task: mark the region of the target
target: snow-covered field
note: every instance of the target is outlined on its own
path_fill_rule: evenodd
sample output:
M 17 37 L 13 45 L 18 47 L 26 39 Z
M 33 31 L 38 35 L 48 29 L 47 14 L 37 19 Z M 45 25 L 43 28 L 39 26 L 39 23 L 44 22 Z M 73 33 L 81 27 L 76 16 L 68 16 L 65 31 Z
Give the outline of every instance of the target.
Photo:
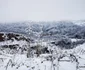
M 27 58 L 26 54 L 6 54 L 0 51 L 0 70 L 85 70 L 85 44 L 81 44 L 83 45 L 80 45 L 73 49 L 67 50 L 60 50 L 56 48 L 56 52 L 54 48 L 54 52 L 51 54 L 42 54 L 38 57 L 36 56 Z M 76 57 L 71 57 L 70 54 L 74 55 Z M 62 55 L 66 55 L 62 58 L 60 58 L 60 56 L 64 56 Z

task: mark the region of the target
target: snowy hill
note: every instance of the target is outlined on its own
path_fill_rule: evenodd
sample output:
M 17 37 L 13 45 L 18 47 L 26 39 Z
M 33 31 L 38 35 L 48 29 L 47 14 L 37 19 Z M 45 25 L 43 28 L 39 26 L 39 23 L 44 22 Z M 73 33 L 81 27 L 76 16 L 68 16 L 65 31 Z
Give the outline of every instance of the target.
M 6 52 L 4 53 L 18 53 L 20 51 L 18 50 L 22 50 L 26 49 L 30 41 L 29 39 L 28 39 L 24 36 L 20 34 L 12 33 L 6 33 L 2 32 L 4 33 L 0 33 L 0 50 Z M 16 51 L 17 52 L 15 52 L 15 51 Z
M 78 25 L 77 22 L 80 23 L 83 23 L 83 20 L 82 22 L 78 21 L 76 22 L 70 21 L 60 21 L 56 22 L 25 22 L 9 24 L 0 24 L 0 70 L 85 70 L 85 26 Z

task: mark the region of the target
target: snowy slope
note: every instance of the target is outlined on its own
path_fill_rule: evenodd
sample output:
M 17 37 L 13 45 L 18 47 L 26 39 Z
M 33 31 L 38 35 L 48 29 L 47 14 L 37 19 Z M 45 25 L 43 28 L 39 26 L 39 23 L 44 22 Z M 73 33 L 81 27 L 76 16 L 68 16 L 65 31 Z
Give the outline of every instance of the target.
M 6 70 L 25 70 L 23 69 L 28 70 L 77 70 L 75 69 L 80 70 L 80 69 L 83 70 L 85 69 L 84 66 L 85 68 L 85 53 L 81 53 L 84 51 L 85 47 L 84 48 L 85 44 L 83 44 L 73 49 L 69 50 L 58 50 L 58 48 L 56 48 L 56 49 L 57 50 L 53 49 L 54 51 L 52 54 L 42 54 L 38 57 L 34 56 L 34 57 L 27 58 L 26 54 L 16 54 L 12 55 L 10 54 L 6 54 L 0 53 L 0 64 L 1 62 L 0 66 L 0 70 L 3 70 L 1 69 Z M 77 63 L 74 58 L 70 56 L 70 54 L 75 55 L 76 59 L 77 57 L 78 62 Z M 62 55 L 66 55 L 62 58 L 60 58 L 60 56 L 64 56 Z M 78 63 L 78 69 L 76 68 L 77 64 Z M 55 50 L 56 51 L 58 52 L 56 54 Z M 55 48 L 55 46 L 53 47 Z
M 21 23 L 18 25 L 17 25 L 18 23 L 13 24 L 9 24 L 3 25 L 5 24 L 0 24 L 0 32 L 4 33 L 4 34 L 4 35 L 0 33 L 0 70 L 85 70 L 85 45 L 84 38 L 85 40 L 84 30 L 85 32 L 84 27 L 80 26 L 80 24 L 76 26 L 77 22 L 76 23 L 68 21 L 69 22 L 64 21 L 60 21 L 58 22 L 27 22 Z M 72 48 L 68 48 L 68 49 L 65 48 L 69 43 Z M 51 42 L 57 43 L 57 41 L 60 45 L 51 44 L 53 43 Z M 63 44 L 65 47 L 60 48 Z M 20 35 L 16 35 L 17 32 Z M 13 32 L 13 34 L 9 33 L 12 32 Z M 74 42 L 75 46 L 73 44 Z M 80 21 L 79 23 L 81 23 Z M 5 33 L 3 32 L 7 32 Z M 26 36 L 23 36 L 24 35 Z M 72 47 L 73 46 L 75 47 Z

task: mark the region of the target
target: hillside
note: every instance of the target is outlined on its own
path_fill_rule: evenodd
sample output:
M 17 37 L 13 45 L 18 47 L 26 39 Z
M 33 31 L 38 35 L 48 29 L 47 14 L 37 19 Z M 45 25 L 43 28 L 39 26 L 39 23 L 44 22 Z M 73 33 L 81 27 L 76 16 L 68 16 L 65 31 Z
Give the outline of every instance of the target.
M 84 70 L 85 68 L 85 30 L 84 21 L 80 22 L 82 21 L 59 21 L 57 22 L 26 22 L 8 23 L 3 23 L 5 24 L 0 23 L 0 70 Z M 81 22 L 82 24 L 81 26 L 80 24 Z M 78 22 L 79 24 L 77 24 Z

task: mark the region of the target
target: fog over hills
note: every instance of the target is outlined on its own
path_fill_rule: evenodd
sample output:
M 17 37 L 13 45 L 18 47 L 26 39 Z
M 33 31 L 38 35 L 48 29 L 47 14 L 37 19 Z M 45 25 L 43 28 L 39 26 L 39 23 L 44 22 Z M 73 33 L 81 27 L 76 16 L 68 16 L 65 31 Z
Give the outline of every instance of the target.
M 24 34 L 27 36 L 31 36 L 30 35 L 32 36 L 32 34 L 34 38 L 34 36 L 38 37 L 39 34 L 41 36 L 44 37 L 42 36 L 53 35 L 51 36 L 59 34 L 61 35 L 64 35 L 70 37 L 76 37 L 74 36 L 78 34 L 78 33 L 82 35 L 84 35 L 83 33 L 85 32 L 85 30 L 84 32 L 85 26 L 84 28 L 85 22 L 83 21 L 78 21 L 74 22 L 68 21 L 60 21 L 56 22 L 22 22 L 18 23 L 20 22 L 16 23 L 4 24 L 0 24 L 0 32 L 12 32 Z M 85 36 L 81 36 L 83 37 Z M 77 24 L 78 23 L 80 24 Z

